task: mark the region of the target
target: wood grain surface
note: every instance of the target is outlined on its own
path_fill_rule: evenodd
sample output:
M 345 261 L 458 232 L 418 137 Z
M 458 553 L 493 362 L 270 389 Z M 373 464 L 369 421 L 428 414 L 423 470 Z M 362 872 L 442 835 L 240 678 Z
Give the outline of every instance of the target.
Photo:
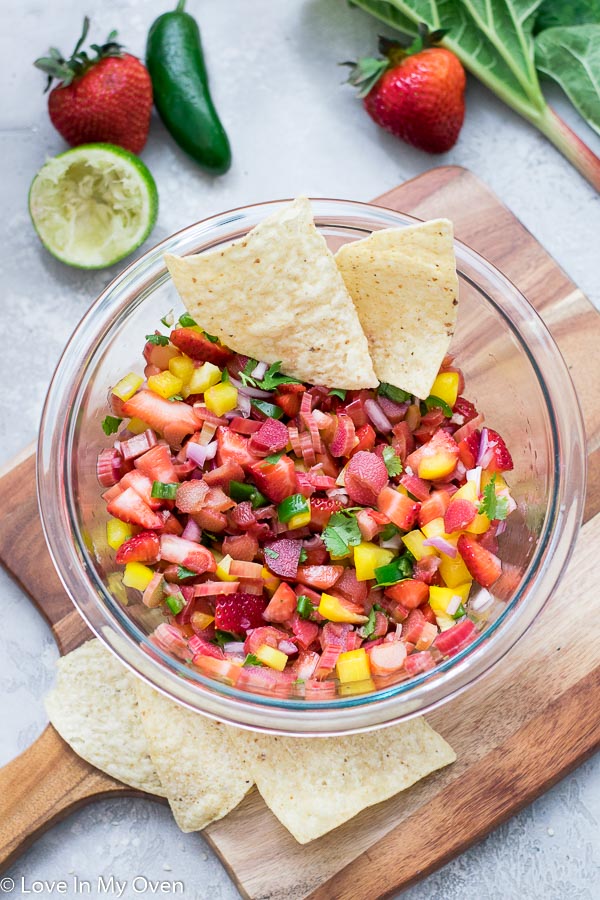
M 393 799 L 364 811 L 355 819 L 311 845 L 300 847 L 274 818 L 255 790 L 228 816 L 203 831 L 245 898 L 277 900 L 377 898 L 401 889 L 436 868 L 478 840 L 586 758 L 600 743 L 599 667 L 593 652 L 582 653 L 578 637 L 585 630 L 587 648 L 600 646 L 600 604 L 595 582 L 595 559 L 600 540 L 600 381 L 600 316 L 562 270 L 486 186 L 465 169 L 446 167 L 433 170 L 380 197 L 374 202 L 424 218 L 446 215 L 454 220 L 456 236 L 493 262 L 519 287 L 544 318 L 567 362 L 583 408 L 587 436 L 589 476 L 584 528 L 565 578 L 523 643 L 514 648 L 486 679 L 427 717 L 457 750 L 458 762 Z M 93 798 L 136 793 L 80 760 L 49 726 L 31 748 L 0 771 L 0 871 L 50 825 Z M 26 456 L 0 478 L 0 561 L 29 594 L 50 624 L 62 654 L 92 636 L 63 591 L 44 544 L 35 498 L 33 457 Z M 30 537 L 27 549 L 17 537 L 26 530 Z M 33 558 L 31 542 L 40 550 Z

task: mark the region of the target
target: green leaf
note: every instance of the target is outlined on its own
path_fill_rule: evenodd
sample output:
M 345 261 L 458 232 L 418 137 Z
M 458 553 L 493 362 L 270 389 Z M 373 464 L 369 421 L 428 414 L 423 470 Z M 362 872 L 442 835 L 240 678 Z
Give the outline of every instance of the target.
M 219 338 L 204 331 L 203 333 L 205 338 L 211 342 L 212 343 L 217 343 L 219 340 Z
M 121 418 L 107 415 L 101 424 L 104 433 L 108 436 L 117 432 L 121 423 L 124 420 Z
M 505 497 L 497 497 L 495 489 L 496 477 L 495 473 L 483 490 L 483 498 L 479 505 L 479 512 L 484 514 L 491 520 L 505 520 L 508 514 L 508 499 Z
M 146 341 L 154 345 L 161 346 L 165 346 L 169 344 L 169 337 L 157 333 L 145 335 Z
M 261 660 L 255 655 L 251 653 L 247 655 L 242 664 L 244 666 L 262 666 L 263 664 Z
M 185 567 L 180 565 L 177 569 L 177 577 L 181 580 L 186 579 L 192 577 L 197 577 L 198 573 L 191 570 Z
M 282 451 L 277 453 L 270 455 L 264 458 L 264 462 L 271 464 L 276 464 L 281 458 L 284 454 L 284 451 Z
M 539 34 L 535 40 L 536 62 L 539 69 L 559 84 L 580 114 L 596 132 L 600 133 L 600 24 L 550 28 Z
M 376 610 L 374 605 L 370 611 L 368 621 L 362 626 L 358 629 L 358 633 L 364 638 L 370 637 L 373 633 L 375 628 L 376 620 Z
M 396 453 L 392 446 L 387 445 L 383 450 L 383 459 L 389 476 L 393 477 L 401 474 L 403 470 L 401 459 Z
M 396 534 L 400 533 L 400 529 L 392 523 L 387 524 L 379 536 L 380 542 L 384 541 L 388 541 L 392 539 Z
M 281 361 L 275 362 L 268 368 L 263 378 L 259 380 L 251 376 L 251 372 L 255 369 L 258 363 L 254 360 L 249 360 L 239 377 L 244 384 L 254 386 L 266 391 L 272 391 L 282 384 L 300 384 L 299 379 L 282 374 L 279 370 L 281 365 Z
M 216 629 L 215 632 L 215 636 L 211 642 L 222 648 L 226 643 L 238 642 L 239 638 L 238 636 L 230 632 L 223 630 Z
M 346 398 L 347 391 L 343 389 L 333 389 L 329 391 L 329 396 L 335 396 L 344 401 Z
M 383 396 L 397 403 L 402 403 L 411 400 L 411 395 L 405 391 L 393 385 L 386 383 L 380 383 L 377 389 L 378 395 Z
M 298 563 L 301 564 L 305 562 L 308 556 L 307 550 L 303 547 L 301 549 L 299 558 Z
M 299 595 L 297 599 L 297 611 L 299 615 L 302 619 L 310 619 L 314 608 L 308 596 L 304 595 Z
M 179 325 L 182 327 L 193 327 L 197 326 L 197 321 L 187 313 L 183 313 L 179 318 Z
M 600 24 L 600 0 L 543 0 L 535 18 L 534 33 L 538 33 L 548 28 L 563 26 L 574 26 L 586 24 Z
M 357 94 L 359 98 L 365 98 L 390 66 L 389 59 L 381 59 L 370 57 L 361 59 L 356 63 L 349 62 L 341 64 L 351 66 L 351 70 L 347 80 L 352 85 L 358 88 Z
M 328 551 L 332 556 L 339 557 L 343 557 L 348 555 L 352 546 L 356 546 L 361 543 L 362 538 L 360 530 L 355 516 L 345 511 L 341 511 L 333 514 L 329 520 L 327 528 L 323 531 L 322 536 L 323 540 Z

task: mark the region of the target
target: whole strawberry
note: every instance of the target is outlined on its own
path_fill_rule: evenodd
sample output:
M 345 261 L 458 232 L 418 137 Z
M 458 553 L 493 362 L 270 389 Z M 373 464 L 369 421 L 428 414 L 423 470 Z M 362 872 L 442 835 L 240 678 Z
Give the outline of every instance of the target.
M 466 81 L 464 69 L 456 56 L 444 48 L 425 45 L 440 39 L 444 32 L 437 32 L 429 36 L 421 28 L 419 37 L 411 47 L 406 48 L 382 38 L 379 47 L 385 55 L 383 59 L 366 58 L 354 65 L 348 81 L 359 87 L 359 94 L 369 115 L 380 126 L 413 146 L 430 153 L 444 153 L 456 143 L 464 118 L 464 92 Z
M 87 36 L 90 22 L 86 16 L 82 34 L 70 58 L 65 59 L 57 48 L 51 48 L 48 56 L 35 61 L 34 65 L 48 75 L 47 91 L 55 78 L 61 82 L 49 93 L 48 106 L 51 120 L 56 129 L 70 145 L 75 146 L 86 143 L 101 142 L 116 144 L 134 153 L 139 153 L 146 143 L 149 127 L 152 104 L 152 89 L 150 77 L 146 68 L 136 57 L 123 52 L 122 46 L 116 42 L 117 32 L 112 32 L 103 45 L 92 44 L 91 48 L 96 54 L 90 58 L 81 48 Z

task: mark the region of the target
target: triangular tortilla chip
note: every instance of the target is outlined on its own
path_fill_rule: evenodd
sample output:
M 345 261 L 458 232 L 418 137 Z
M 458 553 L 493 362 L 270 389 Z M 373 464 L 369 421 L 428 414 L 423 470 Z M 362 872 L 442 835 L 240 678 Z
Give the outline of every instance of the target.
M 135 788 L 162 796 L 166 795 L 151 759 L 148 744 L 143 729 L 134 687 L 137 679 L 96 639 L 89 641 L 59 660 L 57 683 L 44 700 L 51 723 L 61 736 L 83 759 L 115 778 Z
M 315 226 L 309 201 L 300 197 L 290 205 L 264 220 L 243 238 L 224 249 L 182 258 L 166 253 L 165 260 L 176 287 L 186 307 L 202 328 L 239 353 L 270 363 L 281 361 L 283 372 L 310 383 L 348 389 L 375 387 L 377 383 L 366 340 L 358 316 L 333 257 Z
M 458 300 L 458 283 L 453 245 L 452 224 L 447 220 L 441 219 L 402 229 L 391 229 L 375 232 L 367 239 L 346 244 L 337 252 L 336 261 L 355 304 L 368 341 L 375 371 L 380 381 L 390 383 L 422 399 L 428 396 L 454 332 Z
M 277 737 L 249 732 L 240 732 L 238 742 L 245 747 L 248 767 L 266 804 L 299 843 L 307 843 L 346 822 L 367 807 L 388 799 L 439 768 L 455 761 L 456 755 L 449 745 L 422 717 L 394 726 L 365 734 L 324 738 Z
M 165 789 L 175 820 L 183 832 L 199 831 L 211 822 L 221 818 L 238 805 L 254 783 L 248 769 L 230 735 L 233 729 L 179 705 L 151 688 L 139 679 L 135 679 L 136 690 L 144 731 L 149 744 L 151 757 Z

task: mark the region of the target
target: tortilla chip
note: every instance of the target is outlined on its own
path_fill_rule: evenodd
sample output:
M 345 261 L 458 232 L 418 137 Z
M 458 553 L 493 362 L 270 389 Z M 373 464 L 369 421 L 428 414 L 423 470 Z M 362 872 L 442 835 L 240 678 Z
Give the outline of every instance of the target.
M 453 245 L 452 223 L 448 220 L 440 219 L 401 229 L 389 229 L 376 232 L 366 239 L 346 244 L 337 252 L 336 261 L 355 304 L 368 341 L 374 367 L 380 381 L 392 384 L 423 400 L 428 396 L 453 335 L 456 321 L 458 299 L 458 283 Z
M 58 676 L 56 685 L 46 697 L 45 704 L 52 725 L 79 756 L 111 776 L 135 788 L 154 794 L 166 796 L 151 759 L 134 690 L 135 677 L 95 638 L 58 660 Z
M 276 737 L 241 731 L 236 741 L 245 748 L 248 767 L 266 804 L 300 844 L 308 843 L 349 820 L 367 807 L 387 799 L 410 786 L 432 772 L 454 761 L 457 756 L 444 739 L 431 728 L 422 717 L 402 724 L 371 733 L 331 738 L 311 738 Z
M 231 728 L 180 706 L 152 689 L 139 679 L 134 679 L 144 730 L 149 744 L 151 756 L 166 792 L 175 820 L 182 831 L 189 832 L 202 829 L 211 822 L 221 818 L 238 805 L 254 783 L 248 769 L 230 736 Z
M 281 361 L 283 372 L 313 384 L 349 389 L 375 387 L 377 383 L 366 340 L 358 316 L 333 257 L 315 226 L 309 201 L 300 197 L 289 206 L 267 218 L 240 240 L 224 249 L 182 258 L 166 253 L 165 260 L 175 285 L 186 307 L 202 328 L 239 353 L 270 363 Z

